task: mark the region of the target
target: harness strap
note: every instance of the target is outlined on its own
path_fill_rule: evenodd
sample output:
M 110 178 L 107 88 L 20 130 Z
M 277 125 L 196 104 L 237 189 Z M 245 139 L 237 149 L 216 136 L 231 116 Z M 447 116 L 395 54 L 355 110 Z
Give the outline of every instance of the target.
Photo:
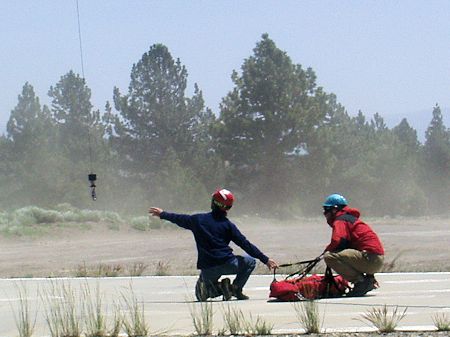
M 281 267 L 287 267 L 295 265 L 308 264 L 312 262 L 316 261 L 317 257 L 316 259 L 308 260 L 301 261 L 299 262 L 284 264 L 281 264 L 277 267 L 283 268 Z
M 327 299 L 329 296 L 331 287 L 334 286 L 337 290 L 339 289 L 336 282 L 332 272 L 331 268 L 327 266 L 325 273 L 325 279 L 327 282 L 327 286 L 326 295 Z
M 278 266 L 281 267 L 287 267 L 295 265 L 300 265 L 305 264 L 307 265 L 295 272 L 288 275 L 285 279 L 287 279 L 299 273 L 299 277 L 302 278 L 306 276 L 322 258 L 323 254 L 322 254 L 316 258 L 311 260 L 307 260 L 294 263 L 286 264 L 282 264 Z M 275 267 L 273 274 L 274 275 L 273 282 L 276 281 L 276 269 Z
M 299 278 L 301 279 L 305 277 L 315 266 L 320 260 L 320 259 L 318 260 L 316 262 L 316 260 L 310 263 L 301 270 L 298 271 L 290 274 L 285 278 L 287 279 L 297 274 L 299 274 Z

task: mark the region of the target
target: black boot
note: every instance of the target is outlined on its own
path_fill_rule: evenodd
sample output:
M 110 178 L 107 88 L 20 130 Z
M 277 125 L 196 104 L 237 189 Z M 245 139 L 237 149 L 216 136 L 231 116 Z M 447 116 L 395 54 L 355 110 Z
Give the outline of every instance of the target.
M 352 297 L 358 297 L 363 296 L 370 291 L 376 288 L 377 286 L 377 282 L 374 277 L 373 275 L 364 275 L 363 280 L 360 281 L 355 283 L 353 289 L 349 292 L 347 296 Z
M 229 278 L 225 278 L 220 282 L 220 286 L 221 288 L 223 301 L 227 301 L 230 300 L 233 294 L 233 290 L 230 279 Z
M 233 287 L 233 295 L 239 300 L 247 300 L 250 298 L 247 295 L 243 294 L 242 289 L 243 288 L 237 288 L 234 284 Z
M 195 290 L 195 294 L 198 301 L 202 302 L 206 301 L 209 297 L 209 292 L 207 288 L 205 283 L 199 278 L 196 284 Z

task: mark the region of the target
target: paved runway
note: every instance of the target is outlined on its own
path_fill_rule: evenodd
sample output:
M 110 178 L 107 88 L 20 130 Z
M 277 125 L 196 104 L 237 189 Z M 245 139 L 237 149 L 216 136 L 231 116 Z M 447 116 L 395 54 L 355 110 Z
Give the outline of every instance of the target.
M 12 337 L 18 335 L 14 319 L 14 313 L 19 305 L 18 286 L 27 289 L 27 301 L 30 305 L 32 313 L 37 312 L 35 336 L 50 336 L 49 330 L 45 321 L 45 307 L 42 300 L 42 294 L 49 293 L 50 286 L 64 283 L 78 293 L 87 283 L 94 294 L 97 284 L 104 298 L 103 303 L 109 316 L 112 315 L 113 302 L 120 303 L 121 294 L 131 294 L 130 286 L 138 301 L 144 305 L 145 314 L 151 333 L 178 334 L 187 335 L 195 333 L 190 312 L 201 305 L 193 300 L 196 277 L 184 276 L 161 277 L 110 278 L 88 279 L 0 279 L 0 336 Z M 450 318 L 450 273 L 385 273 L 376 275 L 381 287 L 360 298 L 349 298 L 318 300 L 320 315 L 323 320 L 323 331 L 363 331 L 374 330 L 361 320 L 361 315 L 373 307 L 389 306 L 391 311 L 397 305 L 402 312 L 407 307 L 406 317 L 398 324 L 401 330 L 430 330 L 434 328 L 432 316 L 438 313 L 445 314 Z M 296 317 L 296 311 L 292 303 L 268 302 L 269 287 L 273 276 L 262 276 L 254 275 L 250 279 L 244 291 L 252 298 L 247 301 L 213 301 L 214 315 L 214 332 L 224 329 L 223 310 L 228 305 L 232 308 L 238 308 L 247 316 L 251 313 L 254 319 L 259 316 L 269 323 L 274 324 L 273 333 L 293 333 L 304 332 Z M 121 303 L 123 313 L 126 307 Z

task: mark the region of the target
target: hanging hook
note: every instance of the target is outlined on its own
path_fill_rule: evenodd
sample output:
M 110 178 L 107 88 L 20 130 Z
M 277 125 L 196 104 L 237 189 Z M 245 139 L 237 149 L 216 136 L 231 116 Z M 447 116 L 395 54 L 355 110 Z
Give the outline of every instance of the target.
M 96 186 L 95 182 L 97 177 L 96 174 L 92 173 L 91 172 L 88 176 L 88 177 L 90 184 L 91 192 L 91 196 L 94 201 L 96 201 L 96 192 L 95 190 Z

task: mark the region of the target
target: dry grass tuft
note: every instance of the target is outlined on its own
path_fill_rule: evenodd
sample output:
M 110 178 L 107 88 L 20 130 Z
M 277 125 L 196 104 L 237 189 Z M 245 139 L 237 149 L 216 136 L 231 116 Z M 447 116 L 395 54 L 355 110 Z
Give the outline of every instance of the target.
M 295 302 L 293 304 L 296 314 L 296 316 L 299 322 L 304 329 L 306 333 L 319 333 L 322 327 L 323 321 L 320 317 L 318 306 L 317 302 L 310 300 L 303 300 L 305 301 Z
M 381 308 L 372 308 L 366 313 L 362 315 L 363 321 L 368 321 L 372 325 L 376 327 L 380 333 L 387 333 L 394 332 L 398 324 L 406 315 L 407 308 L 404 309 L 403 312 L 398 311 L 398 306 L 395 306 L 392 312 L 393 313 L 389 313 L 387 305 L 385 305 Z
M 447 315 L 446 313 L 436 313 L 436 314 L 432 316 L 432 319 L 434 324 L 438 331 L 450 331 L 450 319 Z
M 75 277 L 116 277 L 121 275 L 124 269 L 123 265 L 119 264 L 111 265 L 102 263 L 92 266 L 87 266 L 85 262 L 78 266 L 75 273 Z
M 127 314 L 122 316 L 122 323 L 127 336 L 132 337 L 144 337 L 149 335 L 149 329 L 147 323 L 145 319 L 145 312 L 143 303 L 139 303 L 133 289 L 132 285 L 130 283 L 129 292 L 130 293 L 126 294 L 122 293 L 122 300 L 126 309 Z
M 136 262 L 129 266 L 127 268 L 129 276 L 142 276 L 144 272 L 148 267 L 148 265 L 142 262 Z
M 77 295 L 69 283 L 64 283 L 58 284 L 52 281 L 47 289 L 45 289 L 42 295 L 42 299 L 44 303 L 45 311 L 45 317 L 52 337 L 64 337 L 68 336 L 73 337 L 80 337 L 81 335 L 82 327 L 80 319 L 83 315 L 82 306 L 77 300 Z
M 33 334 L 36 322 L 38 308 L 33 314 L 31 311 L 29 305 L 28 292 L 26 287 L 22 284 L 23 285 L 16 285 L 18 296 L 18 304 L 17 308 L 12 307 L 15 323 L 19 333 L 19 337 L 31 337 Z
M 240 334 L 243 332 L 243 328 L 244 316 L 241 310 L 237 308 L 233 308 L 229 305 L 222 307 L 223 318 L 225 326 L 224 329 L 225 331 L 229 331 L 231 335 L 235 335 Z
M 106 318 L 102 304 L 102 296 L 100 292 L 99 284 L 97 283 L 94 294 L 92 294 L 91 290 L 87 282 L 83 287 L 83 301 L 85 316 L 85 325 L 86 329 L 85 333 L 86 337 L 103 337 L 107 336 Z
M 233 308 L 229 305 L 225 306 L 222 306 L 223 317 L 225 325 L 224 329 L 219 334 L 225 334 L 228 330 L 231 335 L 244 335 L 248 336 L 263 335 L 267 335 L 271 334 L 273 328 L 273 324 L 269 323 L 259 316 L 256 316 L 256 321 L 250 313 L 248 320 L 245 316 L 241 310 L 235 307 Z
M 205 302 L 193 303 L 189 308 L 192 321 L 196 334 L 200 336 L 212 335 L 213 327 L 213 309 L 212 302 L 208 301 Z
M 245 334 L 247 335 L 256 336 L 260 336 L 271 335 L 274 324 L 270 323 L 265 320 L 260 316 L 257 316 L 255 321 L 253 318 L 251 314 L 250 313 L 249 319 L 248 321 L 244 321 L 245 323 Z
M 162 261 L 158 261 L 156 265 L 155 275 L 158 276 L 166 276 L 170 275 L 170 266 L 168 262 Z

